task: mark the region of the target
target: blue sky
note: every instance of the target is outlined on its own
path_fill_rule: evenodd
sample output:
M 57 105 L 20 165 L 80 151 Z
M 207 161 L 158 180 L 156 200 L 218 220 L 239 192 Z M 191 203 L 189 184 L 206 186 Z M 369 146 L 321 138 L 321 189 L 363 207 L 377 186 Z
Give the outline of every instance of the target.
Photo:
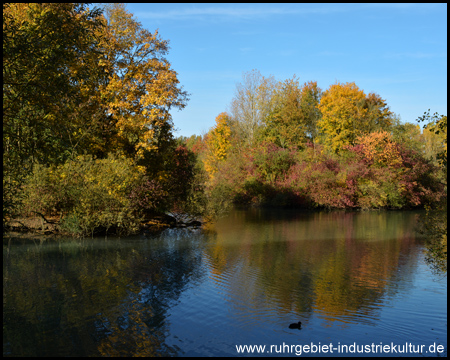
M 241 82 L 243 73 L 257 68 L 264 76 L 272 75 L 278 80 L 286 80 L 296 74 L 301 83 L 316 80 L 323 91 L 336 82 L 353 82 L 366 93 L 375 92 L 385 99 L 393 112 L 400 115 L 402 122 L 413 122 L 428 109 L 433 113 L 447 114 L 447 4 L 286 4 L 270 3 L 230 4 L 224 3 L 202 4 L 140 4 L 127 4 L 127 8 L 151 33 L 158 29 L 161 39 L 170 40 L 170 49 L 167 58 L 178 75 L 182 88 L 191 94 L 186 108 L 181 111 L 174 110 L 172 114 L 177 136 L 201 135 L 215 124 L 215 117 L 220 113 L 228 110 L 237 83 Z

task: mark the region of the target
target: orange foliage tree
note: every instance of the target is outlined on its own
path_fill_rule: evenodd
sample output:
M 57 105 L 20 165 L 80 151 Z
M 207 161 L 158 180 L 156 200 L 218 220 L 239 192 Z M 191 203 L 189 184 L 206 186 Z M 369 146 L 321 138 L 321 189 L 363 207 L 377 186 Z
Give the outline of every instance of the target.
M 402 161 L 400 153 L 398 149 L 398 144 L 393 139 L 391 134 L 386 131 L 381 130 L 365 135 L 357 137 L 356 144 L 362 145 L 362 152 L 367 160 L 378 166 L 390 166 L 394 167 L 402 163 Z

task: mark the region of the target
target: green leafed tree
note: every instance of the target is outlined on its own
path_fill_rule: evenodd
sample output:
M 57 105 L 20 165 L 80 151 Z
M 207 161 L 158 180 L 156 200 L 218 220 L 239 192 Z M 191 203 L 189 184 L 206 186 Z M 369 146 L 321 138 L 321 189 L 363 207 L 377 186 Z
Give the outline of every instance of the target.
M 321 90 L 317 86 L 317 82 L 309 82 L 300 87 L 298 79 L 294 76 L 293 78 L 278 83 L 272 98 L 272 106 L 271 111 L 265 120 L 265 125 L 261 130 L 261 136 L 263 140 L 269 141 L 281 147 L 286 148 L 290 147 L 299 148 L 304 148 L 307 141 L 314 142 L 317 135 L 317 122 L 320 117 L 320 112 L 318 108 Z
M 425 215 L 421 215 L 419 231 L 428 236 L 426 246 L 426 260 L 436 272 L 447 273 L 447 196 L 441 198 L 441 201 L 432 208 L 428 207 Z M 424 133 L 426 141 L 425 148 L 442 169 L 442 182 L 447 186 L 447 116 L 441 115 L 436 112 L 431 115 L 429 109 L 422 116 L 418 118 L 418 122 L 425 122 L 424 127 Z
M 395 116 L 393 119 L 393 123 L 391 132 L 395 141 L 402 144 L 406 147 L 415 151 L 419 153 L 423 153 L 424 149 L 424 138 L 419 125 L 407 122 L 403 123 L 401 122 L 399 117 Z
M 321 113 L 319 109 L 319 105 L 321 100 L 322 94 L 322 90 L 318 86 L 316 81 L 309 81 L 303 85 L 302 90 L 301 103 L 301 107 L 306 129 L 306 136 L 314 145 L 318 136 L 318 123 L 321 117 Z
M 418 118 L 419 123 L 420 122 L 424 121 L 428 122 L 424 125 L 424 134 L 427 140 L 425 147 L 429 154 L 432 158 L 437 160 L 446 170 L 447 166 L 447 116 L 441 115 L 437 113 L 430 115 L 430 109 L 422 115 L 424 116 Z
M 98 79 L 101 75 L 97 66 L 98 54 L 95 50 L 99 42 L 94 33 L 103 25 L 100 17 L 101 12 L 98 8 L 90 9 L 85 4 L 55 3 L 36 4 L 32 3 L 3 3 L 3 136 L 4 216 L 11 210 L 24 176 L 31 171 L 32 163 L 38 162 L 46 164 L 61 162 L 70 157 L 80 140 L 81 128 L 84 132 L 89 126 L 86 120 L 93 120 L 85 114 L 90 111 L 95 89 L 89 85 L 92 79 Z
M 89 10 L 84 4 L 5 4 L 4 9 L 4 38 L 3 95 L 4 127 L 9 135 L 7 144 L 12 146 L 13 137 L 17 146 L 26 144 L 30 156 L 34 158 L 38 157 L 40 161 L 55 161 L 64 159 L 63 154 L 76 144 L 76 131 L 86 126 L 83 116 L 90 104 L 91 98 L 96 90 L 92 85 L 92 81 L 98 82 L 99 77 L 97 64 L 98 56 L 96 49 L 98 42 L 94 34 L 102 25 L 99 9 Z M 16 127 L 21 127 L 21 136 L 12 136 L 12 133 L 18 134 Z

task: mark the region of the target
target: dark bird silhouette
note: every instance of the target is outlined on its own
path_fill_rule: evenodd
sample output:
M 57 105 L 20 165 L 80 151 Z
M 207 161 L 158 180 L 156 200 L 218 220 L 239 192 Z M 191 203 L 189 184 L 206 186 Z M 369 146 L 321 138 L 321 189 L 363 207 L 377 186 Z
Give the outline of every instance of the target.
M 300 321 L 297 323 L 293 323 L 289 325 L 289 328 L 292 329 L 301 329 L 301 323 Z

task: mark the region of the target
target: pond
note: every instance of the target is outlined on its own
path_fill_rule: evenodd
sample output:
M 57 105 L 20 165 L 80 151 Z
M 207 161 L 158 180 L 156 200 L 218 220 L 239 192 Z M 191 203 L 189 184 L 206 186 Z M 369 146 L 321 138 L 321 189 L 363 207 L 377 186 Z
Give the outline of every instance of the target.
M 54 239 L 46 240 L 4 237 L 3 254 L 3 356 L 297 356 L 359 356 L 363 355 L 394 356 L 434 356 L 447 354 L 447 277 L 431 271 L 424 260 L 423 239 L 415 231 L 418 212 L 310 212 L 291 210 L 250 209 L 233 211 L 209 230 L 168 229 L 158 234 L 122 238 Z M 289 324 L 302 322 L 301 329 L 290 329 Z

